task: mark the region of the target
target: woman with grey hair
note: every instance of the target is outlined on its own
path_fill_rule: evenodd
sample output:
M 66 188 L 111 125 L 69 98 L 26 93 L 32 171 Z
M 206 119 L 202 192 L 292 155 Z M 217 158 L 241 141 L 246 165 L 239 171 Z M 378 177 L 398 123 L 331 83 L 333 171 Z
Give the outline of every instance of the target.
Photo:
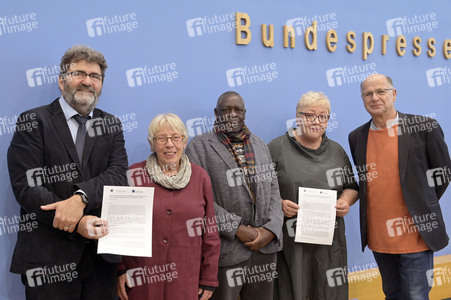
M 350 206 L 356 202 L 358 197 L 357 186 L 347 154 L 339 144 L 329 139 L 325 134 L 330 116 L 330 103 L 326 95 L 320 92 L 308 92 L 301 97 L 296 108 L 296 120 L 298 128 L 291 128 L 283 135 L 270 142 L 268 146 L 277 171 L 283 211 L 285 218 L 283 229 L 283 250 L 278 253 L 277 269 L 279 276 L 275 285 L 275 299 L 288 300 L 321 299 L 348 299 L 348 285 L 344 279 L 339 285 L 329 281 L 327 275 L 329 270 L 339 269 L 345 275 L 347 267 L 347 256 L 344 221 L 343 216 L 347 214 Z M 295 242 L 295 237 L 292 230 L 288 231 L 287 227 L 296 220 L 299 207 L 298 203 L 299 187 L 333 190 L 337 190 L 336 219 L 332 245 L 324 245 Z M 345 171 L 343 180 L 338 180 L 331 185 L 327 177 L 327 171 L 339 168 Z M 306 228 L 306 230 L 315 230 L 315 228 Z
M 157 115 L 150 124 L 148 139 L 153 153 L 144 161 L 131 165 L 129 172 L 129 185 L 134 186 L 155 187 L 154 196 L 152 239 L 152 257 L 123 257 L 123 261 L 119 266 L 120 275 L 117 290 L 120 299 L 209 299 L 218 283 L 217 277 L 220 242 L 216 223 L 210 178 L 204 169 L 190 162 L 184 151 L 188 138 L 186 127 L 179 117 L 173 114 Z M 129 273 L 138 268 L 142 271 L 140 284 L 130 283 Z

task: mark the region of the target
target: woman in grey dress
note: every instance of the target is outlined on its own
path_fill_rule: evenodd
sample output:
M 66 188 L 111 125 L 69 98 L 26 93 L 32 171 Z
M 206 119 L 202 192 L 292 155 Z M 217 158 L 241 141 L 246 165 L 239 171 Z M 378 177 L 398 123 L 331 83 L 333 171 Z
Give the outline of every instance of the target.
M 296 108 L 296 115 L 298 127 L 289 129 L 287 133 L 271 141 L 268 146 L 277 171 L 283 211 L 285 218 L 283 229 L 283 250 L 278 253 L 277 271 L 279 276 L 276 283 L 274 299 L 286 300 L 323 299 L 348 299 L 347 268 L 347 256 L 344 221 L 343 216 L 347 214 L 350 206 L 356 202 L 358 197 L 357 186 L 349 159 L 343 148 L 337 143 L 327 138 L 325 133 L 330 115 L 330 103 L 326 95 L 320 92 L 308 92 L 302 96 Z M 334 235 L 332 245 L 321 245 L 295 242 L 293 226 L 299 208 L 298 203 L 298 187 L 304 187 L 333 190 L 337 191 L 336 219 Z

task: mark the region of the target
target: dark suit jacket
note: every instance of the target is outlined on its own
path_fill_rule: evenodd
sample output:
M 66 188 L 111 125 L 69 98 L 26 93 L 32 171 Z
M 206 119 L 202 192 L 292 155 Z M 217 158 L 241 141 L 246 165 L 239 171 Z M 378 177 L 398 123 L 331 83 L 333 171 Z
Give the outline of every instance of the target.
M 25 214 L 35 214 L 38 226 L 30 231 L 19 231 L 10 271 L 24 275 L 28 269 L 39 267 L 61 265 L 79 262 L 85 246 L 85 239 L 77 233 L 70 234 L 64 231 L 53 228 L 54 211 L 42 211 L 39 206 L 57 202 L 71 197 L 76 190 L 81 189 L 88 195 L 89 203 L 85 209 L 85 214 L 100 216 L 104 185 L 127 185 L 126 172 L 128 164 L 121 124 L 117 118 L 99 109 L 93 110 L 93 126 L 86 136 L 82 165 L 80 162 L 68 125 L 58 99 L 49 104 L 24 112 L 18 119 L 17 128 L 27 128 L 25 123 L 34 122 L 30 130 L 16 130 L 8 150 L 8 165 L 13 192 L 21 208 L 21 218 L 25 221 Z
M 431 169 L 440 168 L 447 169 L 448 175 L 451 167 L 451 162 L 447 147 L 441 127 L 436 120 L 422 116 L 399 113 L 399 124 L 400 132 L 398 139 L 399 172 L 403 196 L 408 210 L 411 216 L 430 216 L 434 212 L 439 226 L 429 232 L 427 230 L 419 231 L 423 239 L 431 250 L 437 251 L 445 247 L 448 243 L 448 238 L 439 202 L 449 183 L 449 178 L 444 179 L 441 185 L 429 186 L 426 171 Z M 354 164 L 358 167 L 360 182 L 359 187 L 360 209 L 360 221 L 362 252 L 367 244 L 367 198 L 367 183 L 363 166 L 367 165 L 367 140 L 371 121 L 349 133 L 349 142 Z

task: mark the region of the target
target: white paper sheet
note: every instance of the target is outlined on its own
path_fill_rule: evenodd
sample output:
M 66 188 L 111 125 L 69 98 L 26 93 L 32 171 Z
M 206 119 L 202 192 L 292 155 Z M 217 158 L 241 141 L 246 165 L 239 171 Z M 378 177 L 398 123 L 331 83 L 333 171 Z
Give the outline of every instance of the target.
M 331 245 L 333 239 L 335 224 L 336 211 L 335 207 L 337 198 L 337 192 L 333 190 L 328 190 L 318 189 L 299 187 L 299 207 L 296 228 L 295 242 L 299 242 L 317 244 Z
M 154 187 L 148 187 L 104 186 L 104 188 L 101 218 L 108 220 L 109 234 L 104 237 L 99 239 L 98 248 L 98 253 L 105 253 L 131 256 L 152 257 L 152 223 L 153 209 Z

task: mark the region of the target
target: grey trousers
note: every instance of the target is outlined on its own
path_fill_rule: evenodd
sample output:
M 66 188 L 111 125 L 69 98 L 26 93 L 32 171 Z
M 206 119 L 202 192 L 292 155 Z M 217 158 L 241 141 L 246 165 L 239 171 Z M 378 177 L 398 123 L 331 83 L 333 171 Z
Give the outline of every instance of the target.
M 218 277 L 219 285 L 215 290 L 211 299 L 214 300 L 237 300 L 239 295 L 241 300 L 273 300 L 273 288 L 274 280 L 278 275 L 276 269 L 276 263 L 277 257 L 276 253 L 270 254 L 263 254 L 255 250 L 249 259 L 241 263 L 232 266 L 220 267 L 218 271 Z

